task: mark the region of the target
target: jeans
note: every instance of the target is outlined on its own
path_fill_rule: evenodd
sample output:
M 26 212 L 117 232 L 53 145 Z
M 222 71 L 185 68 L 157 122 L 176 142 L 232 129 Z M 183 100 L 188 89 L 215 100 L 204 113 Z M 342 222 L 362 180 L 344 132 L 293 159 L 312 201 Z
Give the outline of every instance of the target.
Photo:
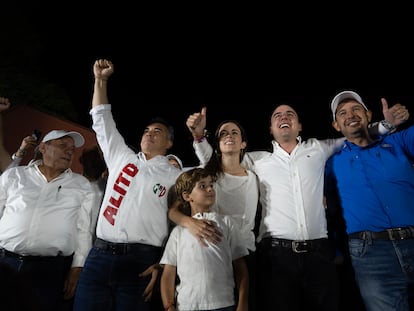
M 138 275 L 150 266 L 158 262 L 161 254 L 161 248 L 142 244 L 142 247 L 135 247 L 124 253 L 115 253 L 108 249 L 104 249 L 96 246 L 92 247 L 87 258 L 79 280 L 74 302 L 74 311 L 83 311 L 87 310 L 106 311 L 112 310 L 123 311 L 137 310 L 150 311 L 150 303 L 144 300 L 143 293 L 152 276 L 142 277 Z
M 373 240 L 368 237 L 367 239 L 349 239 L 349 248 L 356 280 L 367 311 L 375 311 L 379 310 L 384 311 L 390 310 L 395 311 L 410 311 L 409 300 L 413 298 L 414 272 L 414 239 L 400 240 Z

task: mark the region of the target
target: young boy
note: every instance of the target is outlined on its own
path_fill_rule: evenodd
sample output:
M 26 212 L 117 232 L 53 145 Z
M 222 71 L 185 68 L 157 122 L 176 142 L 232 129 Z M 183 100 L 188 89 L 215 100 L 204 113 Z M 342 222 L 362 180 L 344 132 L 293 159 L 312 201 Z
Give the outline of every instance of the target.
M 178 197 L 187 213 L 191 210 L 191 216 L 199 219 L 203 218 L 216 223 L 218 228 L 223 232 L 223 238 L 219 243 L 215 244 L 207 242 L 208 247 L 203 246 L 186 228 L 179 226 L 174 227 L 169 237 L 160 263 L 164 265 L 164 269 L 161 279 L 161 293 L 164 306 L 166 311 L 183 310 L 199 310 L 244 311 L 248 309 L 248 272 L 244 257 L 248 254 L 248 250 L 244 247 L 238 230 L 229 216 L 224 216 L 210 211 L 210 207 L 215 203 L 214 179 L 204 168 L 194 168 L 182 173 L 176 180 L 175 189 Z M 235 278 L 238 290 L 238 303 L 235 302 Z M 175 282 L 178 276 L 179 282 Z

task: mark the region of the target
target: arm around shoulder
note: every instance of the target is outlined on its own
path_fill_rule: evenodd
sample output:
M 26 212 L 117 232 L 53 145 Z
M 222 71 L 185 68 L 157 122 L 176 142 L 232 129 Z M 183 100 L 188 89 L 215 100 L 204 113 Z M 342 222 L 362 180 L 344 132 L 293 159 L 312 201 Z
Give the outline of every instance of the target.
M 221 241 L 222 235 L 221 231 L 216 227 L 215 223 L 210 221 L 206 219 L 196 219 L 192 217 L 186 215 L 181 211 L 179 207 L 181 203 L 177 199 L 168 210 L 168 216 L 171 221 L 180 226 L 187 228 L 193 236 L 195 236 L 200 243 L 204 246 L 208 246 L 206 240 L 210 242 L 215 244 Z

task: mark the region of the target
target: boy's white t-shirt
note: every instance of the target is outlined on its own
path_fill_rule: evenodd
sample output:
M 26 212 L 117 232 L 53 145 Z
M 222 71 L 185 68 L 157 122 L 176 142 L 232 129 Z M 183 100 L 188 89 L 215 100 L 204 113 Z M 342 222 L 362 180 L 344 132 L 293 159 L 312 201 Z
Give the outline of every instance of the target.
M 201 245 L 199 241 L 186 228 L 179 226 L 174 227 L 169 237 L 160 263 L 165 264 L 172 265 L 177 267 L 177 276 L 181 282 L 176 286 L 177 296 L 177 310 L 201 310 L 222 308 L 235 305 L 234 292 L 235 285 L 232 262 L 236 259 L 248 255 L 248 251 L 243 242 L 238 227 L 230 216 L 223 216 L 214 212 L 202 213 L 192 216 L 199 219 L 203 218 L 216 222 L 217 226 L 223 233 L 223 238 L 219 244 L 208 243 L 208 247 Z

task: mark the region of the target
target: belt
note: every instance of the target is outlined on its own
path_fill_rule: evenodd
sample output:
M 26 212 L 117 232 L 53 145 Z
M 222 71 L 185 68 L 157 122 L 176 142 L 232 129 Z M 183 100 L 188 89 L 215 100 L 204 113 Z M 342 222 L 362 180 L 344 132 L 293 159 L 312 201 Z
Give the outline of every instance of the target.
M 383 231 L 378 232 L 368 231 L 364 231 L 352 233 L 348 235 L 349 238 L 354 239 L 360 239 L 364 240 L 368 239 L 377 240 L 395 240 L 414 239 L 414 227 L 410 226 L 411 227 L 395 228 L 387 229 Z
M 279 247 L 291 249 L 294 253 L 305 253 L 321 249 L 325 249 L 328 245 L 328 239 L 324 238 L 308 240 L 293 240 L 281 239 L 273 237 L 263 237 L 263 242 L 268 244 L 272 247 Z
M 114 255 L 124 255 L 129 253 L 144 252 L 152 252 L 156 251 L 159 252 L 162 248 L 151 245 L 139 243 L 116 243 L 110 242 L 97 238 L 96 239 L 93 246 L 100 249 L 106 252 L 108 252 Z
M 1 249 L 0 252 L 1 253 L 3 253 L 5 257 L 11 257 L 16 258 L 23 261 L 36 261 L 47 260 L 66 259 L 71 257 L 74 255 L 67 256 L 63 256 L 59 254 L 60 255 L 54 256 L 41 256 L 25 255 L 21 255 L 17 253 L 12 252 L 5 249 Z

